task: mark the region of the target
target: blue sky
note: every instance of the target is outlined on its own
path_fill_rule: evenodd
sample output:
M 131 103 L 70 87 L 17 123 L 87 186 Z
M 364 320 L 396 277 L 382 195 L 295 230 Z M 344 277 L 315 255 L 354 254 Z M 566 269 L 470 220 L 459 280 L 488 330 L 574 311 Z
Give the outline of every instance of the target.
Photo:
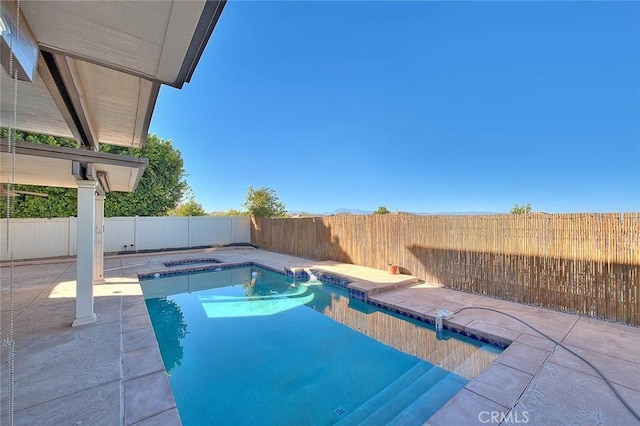
M 273 188 L 290 211 L 327 212 L 340 208 L 374 209 L 383 204 L 391 210 L 422 212 L 479 211 L 506 212 L 515 204 L 531 203 L 534 210 L 550 212 L 640 212 L 640 3 L 634 2 L 292 2 L 229 1 L 190 82 L 180 90 L 162 87 L 149 131 L 172 141 L 181 150 L 196 199 L 208 212 L 240 208 L 249 186 Z

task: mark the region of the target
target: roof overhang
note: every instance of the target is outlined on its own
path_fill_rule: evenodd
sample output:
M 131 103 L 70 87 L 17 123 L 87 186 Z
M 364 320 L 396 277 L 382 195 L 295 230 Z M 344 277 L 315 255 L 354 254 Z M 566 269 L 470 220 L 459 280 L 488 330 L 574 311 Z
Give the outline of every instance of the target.
M 16 128 L 27 131 L 74 138 L 84 147 L 95 150 L 100 143 L 140 148 L 145 142 L 152 114 L 161 84 L 180 88 L 191 79 L 198 61 L 223 10 L 226 0 L 162 0 L 94 1 L 40 0 L 21 2 L 20 38 L 14 45 L 18 75 L 18 110 Z M 9 75 L 5 61 L 9 40 L 7 34 L 2 34 L 3 65 L 0 77 L 2 89 L 1 112 L 4 124 L 13 116 L 13 97 L 8 95 L 14 81 Z M 16 3 L 12 0 L 1 0 L 2 20 L 10 27 L 15 24 Z
M 5 155 L 10 153 L 9 145 L 7 139 L 0 139 L 0 179 L 1 183 L 16 182 L 32 185 L 77 188 L 77 180 L 94 180 L 100 182 L 103 192 L 116 191 L 122 191 L 129 192 L 135 189 L 148 163 L 148 159 L 100 152 L 39 144 L 27 142 L 15 142 L 15 172 L 13 168 L 13 155 Z

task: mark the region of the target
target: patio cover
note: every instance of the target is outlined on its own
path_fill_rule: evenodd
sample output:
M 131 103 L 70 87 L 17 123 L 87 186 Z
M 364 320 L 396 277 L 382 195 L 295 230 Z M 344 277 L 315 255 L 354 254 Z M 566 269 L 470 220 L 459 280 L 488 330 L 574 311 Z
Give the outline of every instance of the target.
M 179 89 L 189 81 L 226 2 L 197 0 L 123 1 L 96 0 L 88 1 L 40 0 L 21 2 L 20 38 L 14 46 L 19 73 L 17 129 L 59 136 L 72 137 L 85 146 L 94 149 L 98 143 L 137 147 L 144 145 L 155 102 L 162 83 Z M 1 81 L 2 95 L 1 110 L 4 126 L 13 115 L 13 99 L 9 92 L 13 84 L 8 72 L 9 33 L 2 33 L 3 51 Z M 1 17 L 7 27 L 15 26 L 15 1 L 1 0 Z
M 78 235 L 76 325 L 94 322 L 92 285 L 102 279 L 102 227 L 104 196 L 110 191 L 134 191 L 146 166 L 146 160 L 98 152 L 100 143 L 141 148 L 145 142 L 155 103 L 162 83 L 180 89 L 190 79 L 224 7 L 226 0 L 112 0 L 75 1 L 55 0 L 21 1 L 18 20 L 15 0 L 0 0 L 0 41 L 2 70 L 0 74 L 0 125 L 7 127 L 14 122 L 13 84 L 17 81 L 17 108 L 14 127 L 18 130 L 74 138 L 83 149 L 72 149 L 21 142 L 16 144 L 15 174 L 7 140 L 0 140 L 0 182 L 76 188 L 78 191 Z M 16 79 L 9 74 L 11 56 Z

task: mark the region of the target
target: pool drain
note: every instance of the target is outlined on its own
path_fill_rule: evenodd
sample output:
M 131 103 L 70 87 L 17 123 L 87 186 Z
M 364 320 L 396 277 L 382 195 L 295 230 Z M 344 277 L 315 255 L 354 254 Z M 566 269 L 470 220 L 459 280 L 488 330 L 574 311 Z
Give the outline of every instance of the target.
M 342 407 L 339 407 L 335 409 L 334 412 L 338 417 L 343 417 L 346 413 L 346 409 Z

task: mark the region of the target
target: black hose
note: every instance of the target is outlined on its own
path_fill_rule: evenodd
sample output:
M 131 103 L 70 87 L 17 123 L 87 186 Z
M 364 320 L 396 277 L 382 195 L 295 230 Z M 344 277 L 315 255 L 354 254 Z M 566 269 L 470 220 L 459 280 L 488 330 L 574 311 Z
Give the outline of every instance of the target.
M 606 378 L 602 372 L 589 361 L 580 355 L 570 349 L 558 341 L 552 338 L 528 323 L 512 315 L 495 309 L 482 307 L 470 307 L 464 307 L 453 313 L 456 314 L 462 311 L 470 309 L 490 311 L 504 315 L 513 319 L 521 323 L 546 338 L 575 356 L 581 360 L 594 370 L 604 381 L 609 387 L 615 395 L 635 418 L 640 422 L 640 415 L 630 405 L 616 389 L 610 381 Z

